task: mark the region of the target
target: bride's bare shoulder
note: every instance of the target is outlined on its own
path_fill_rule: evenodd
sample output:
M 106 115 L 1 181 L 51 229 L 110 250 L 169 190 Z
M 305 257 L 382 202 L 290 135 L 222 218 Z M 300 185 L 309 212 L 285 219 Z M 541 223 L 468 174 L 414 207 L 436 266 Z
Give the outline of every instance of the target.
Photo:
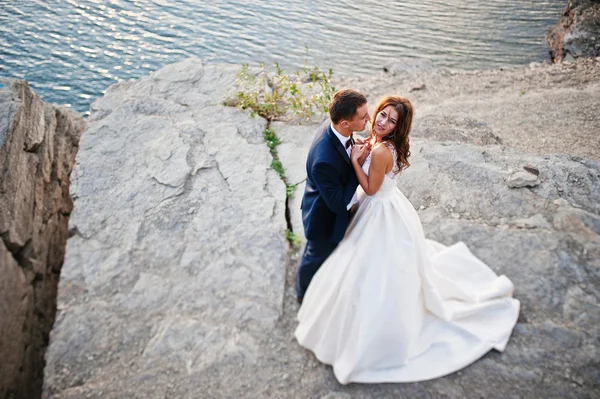
M 379 143 L 374 146 L 372 150 L 372 157 L 382 158 L 386 159 L 388 158 L 392 159 L 392 153 L 389 147 L 383 143 Z

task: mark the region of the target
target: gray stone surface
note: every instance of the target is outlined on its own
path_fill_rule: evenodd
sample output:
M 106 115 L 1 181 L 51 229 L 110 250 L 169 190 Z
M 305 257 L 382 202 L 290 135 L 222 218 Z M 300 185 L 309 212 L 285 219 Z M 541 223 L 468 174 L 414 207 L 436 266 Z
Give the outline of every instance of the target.
M 540 397 L 549 398 L 593 398 L 598 389 L 600 266 L 600 167 L 596 161 L 572 155 L 550 155 L 558 151 L 600 159 L 595 108 L 600 99 L 597 64 L 576 62 L 573 67 L 541 65 L 507 72 L 437 73 L 406 79 L 402 73 L 339 80 L 366 93 L 373 103 L 384 93 L 408 93 L 416 82 L 427 86 L 410 94 L 420 119 L 412 141 L 412 165 L 396 182 L 418 210 L 428 236 L 447 244 L 461 240 L 495 270 L 511 277 L 524 308 L 505 353 L 492 352 L 460 372 L 433 381 L 411 384 L 339 385 L 330 369 L 295 342 L 296 312 L 294 281 L 298 252 L 290 253 L 283 239 L 285 187 L 269 167 L 271 158 L 262 140 L 264 122 L 219 105 L 228 87 L 233 87 L 235 68 L 201 66 L 200 60 L 188 60 L 135 82 L 124 82 L 112 87 L 104 98 L 94 103 L 90 126 L 83 139 L 72 192 L 76 197 L 72 225 L 75 235 L 69 240 L 59 299 L 60 312 L 49 351 L 45 395 L 49 398 L 336 398 L 474 398 Z M 305 158 L 317 125 L 272 124 L 282 143 L 277 149 L 290 184 L 300 183 L 288 204 L 295 233 L 301 234 L 299 203 L 305 175 Z M 536 165 L 538 187 L 508 188 L 505 180 L 509 170 L 520 170 L 527 165 Z M 571 133 L 584 137 L 577 147 Z
M 68 234 L 68 220 L 72 207 L 69 191 L 70 174 L 73 167 L 79 139 L 85 125 L 83 118 L 69 110 L 45 103 L 24 81 L 0 79 L 0 209 L 0 345 L 0 398 L 36 398 L 41 394 L 45 352 L 56 309 L 56 293 L 59 275 L 64 257 L 64 249 Z
M 233 87 L 237 67 L 220 65 L 204 66 L 199 59 L 189 59 L 162 69 L 146 78 L 114 84 L 103 97 L 93 104 L 88 128 L 82 138 L 71 189 L 75 206 L 71 221 L 73 236 L 69 241 L 59 289 L 59 310 L 48 353 L 45 386 L 45 397 L 79 397 L 86 389 L 103 398 L 102 392 L 125 393 L 134 387 L 142 398 L 148 390 L 162 398 L 160 378 L 171 373 L 197 379 L 209 369 L 230 366 L 240 368 L 256 363 L 264 333 L 273 329 L 282 312 L 285 270 L 288 248 L 285 238 L 285 185 L 270 167 L 271 156 L 261 137 L 267 123 L 219 103 Z M 152 388 L 139 389 L 140 381 L 151 381 Z

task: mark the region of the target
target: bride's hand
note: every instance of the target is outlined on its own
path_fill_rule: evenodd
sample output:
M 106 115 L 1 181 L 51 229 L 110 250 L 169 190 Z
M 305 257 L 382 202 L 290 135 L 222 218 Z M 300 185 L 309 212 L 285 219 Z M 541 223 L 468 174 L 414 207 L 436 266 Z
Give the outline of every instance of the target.
M 363 154 L 358 157 L 358 163 L 361 167 L 365 162 L 365 161 L 371 152 L 371 145 L 372 144 L 367 141 L 365 141 L 364 143 L 359 146 L 362 148 L 362 153 Z
M 355 161 L 361 166 L 362 166 L 366 159 L 370 151 L 370 145 L 366 144 L 355 144 L 352 149 L 351 156 L 352 161 L 355 162 Z

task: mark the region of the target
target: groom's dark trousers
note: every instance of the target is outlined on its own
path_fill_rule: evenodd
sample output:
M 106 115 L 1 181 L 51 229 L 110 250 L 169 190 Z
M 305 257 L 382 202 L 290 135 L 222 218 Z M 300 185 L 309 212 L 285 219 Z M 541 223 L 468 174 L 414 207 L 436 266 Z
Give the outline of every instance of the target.
M 347 208 L 358 185 L 358 181 L 346 150 L 331 128 L 331 122 L 327 119 L 319 128 L 309 151 L 307 159 L 307 176 L 305 192 L 301 204 L 304 232 L 307 242 L 298 271 L 296 286 L 297 296 L 302 299 L 313 276 L 328 256 L 332 253 L 344 236 L 349 220 L 349 213 Z

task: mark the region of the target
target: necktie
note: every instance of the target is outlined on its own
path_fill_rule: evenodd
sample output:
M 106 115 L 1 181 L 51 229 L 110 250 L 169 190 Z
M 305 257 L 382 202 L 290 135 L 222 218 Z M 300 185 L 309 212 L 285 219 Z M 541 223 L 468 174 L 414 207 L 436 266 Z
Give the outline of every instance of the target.
M 349 138 L 346 142 L 345 147 L 346 149 L 351 146 L 355 144 L 354 143 L 353 134 L 351 134 Z

